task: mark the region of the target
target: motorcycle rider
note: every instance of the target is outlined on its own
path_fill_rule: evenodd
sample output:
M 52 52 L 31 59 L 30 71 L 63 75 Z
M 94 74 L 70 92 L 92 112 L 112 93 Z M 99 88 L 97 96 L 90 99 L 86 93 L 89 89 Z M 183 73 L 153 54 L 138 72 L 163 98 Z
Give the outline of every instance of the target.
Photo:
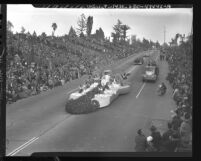
M 163 93 L 161 92 L 165 93 L 167 88 L 164 82 L 162 82 L 159 86 L 159 92 L 160 92 Z

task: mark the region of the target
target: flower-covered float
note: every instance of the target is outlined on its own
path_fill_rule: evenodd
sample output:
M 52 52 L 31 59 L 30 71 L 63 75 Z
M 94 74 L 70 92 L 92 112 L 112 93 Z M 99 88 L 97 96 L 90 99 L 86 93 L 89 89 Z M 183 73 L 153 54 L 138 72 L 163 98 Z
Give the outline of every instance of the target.
M 89 76 L 89 80 L 85 81 L 84 85 L 80 85 L 79 90 L 75 92 L 70 94 L 67 102 L 65 106 L 66 112 L 73 114 L 82 114 L 92 112 L 98 109 L 109 106 L 120 94 L 126 94 L 130 92 L 131 87 L 128 83 L 126 84 L 122 83 L 122 78 L 118 75 L 114 76 L 110 70 L 107 70 L 103 72 L 102 76 Z

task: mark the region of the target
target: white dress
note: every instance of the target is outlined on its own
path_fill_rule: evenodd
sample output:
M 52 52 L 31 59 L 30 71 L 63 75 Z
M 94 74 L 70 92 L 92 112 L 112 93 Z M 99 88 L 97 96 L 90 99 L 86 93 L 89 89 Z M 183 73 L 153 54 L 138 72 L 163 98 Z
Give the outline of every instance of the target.
M 104 86 L 105 86 L 108 81 L 109 83 L 110 77 L 109 75 L 104 75 L 101 81 L 101 85 Z

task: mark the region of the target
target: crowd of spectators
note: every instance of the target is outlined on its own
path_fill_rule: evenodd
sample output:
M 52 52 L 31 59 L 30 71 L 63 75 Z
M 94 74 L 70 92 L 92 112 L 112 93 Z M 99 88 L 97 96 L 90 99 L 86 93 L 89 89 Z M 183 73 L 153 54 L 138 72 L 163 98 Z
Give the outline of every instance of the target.
M 182 42 L 181 45 L 168 48 L 166 51 L 168 64 L 169 64 L 169 71 L 170 71 L 167 77 L 167 79 L 170 83 L 174 91 L 172 96 L 176 104 L 176 108 L 173 112 L 173 116 L 170 127 L 169 129 L 175 131 L 175 136 L 178 141 L 177 148 L 174 150 L 181 151 L 188 150 L 192 150 L 192 68 L 193 46 L 192 35 L 191 34 L 186 42 Z
M 162 135 L 155 126 L 151 126 L 150 130 L 152 134 L 147 138 L 142 132 L 140 128 L 135 139 L 136 146 L 135 149 L 137 152 L 141 152 L 145 151 L 150 152 L 188 152 L 192 151 L 192 63 L 193 51 L 192 34 L 186 42 L 182 42 L 181 45 L 168 47 L 163 52 L 169 65 L 169 72 L 167 78 L 173 88 L 173 92 L 172 97 L 174 100 L 176 105 L 176 109 L 172 111 L 172 118 L 167 125 L 168 129 Z
M 118 44 L 114 44 L 105 40 L 100 41 L 92 38 L 84 37 L 86 38 L 71 37 L 67 35 L 61 37 L 47 36 L 43 34 L 38 36 L 35 34 L 32 35 L 28 33 L 18 33 L 14 34 L 8 31 L 7 40 L 7 67 L 6 72 L 7 80 L 6 91 L 7 103 L 11 103 L 23 98 L 41 93 L 43 91 L 49 90 L 57 86 L 59 86 L 71 80 L 76 79 L 86 74 L 91 74 L 94 69 L 111 64 L 136 52 L 140 52 L 135 50 L 127 44 L 123 45 Z

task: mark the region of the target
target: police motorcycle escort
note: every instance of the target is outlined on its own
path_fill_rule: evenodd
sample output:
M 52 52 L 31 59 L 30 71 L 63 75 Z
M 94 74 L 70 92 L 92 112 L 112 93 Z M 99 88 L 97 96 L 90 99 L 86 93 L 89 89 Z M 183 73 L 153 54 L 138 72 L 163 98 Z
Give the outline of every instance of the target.
M 157 90 L 157 94 L 160 96 L 164 95 L 166 92 L 167 88 L 163 82 L 160 84 L 159 85 Z

